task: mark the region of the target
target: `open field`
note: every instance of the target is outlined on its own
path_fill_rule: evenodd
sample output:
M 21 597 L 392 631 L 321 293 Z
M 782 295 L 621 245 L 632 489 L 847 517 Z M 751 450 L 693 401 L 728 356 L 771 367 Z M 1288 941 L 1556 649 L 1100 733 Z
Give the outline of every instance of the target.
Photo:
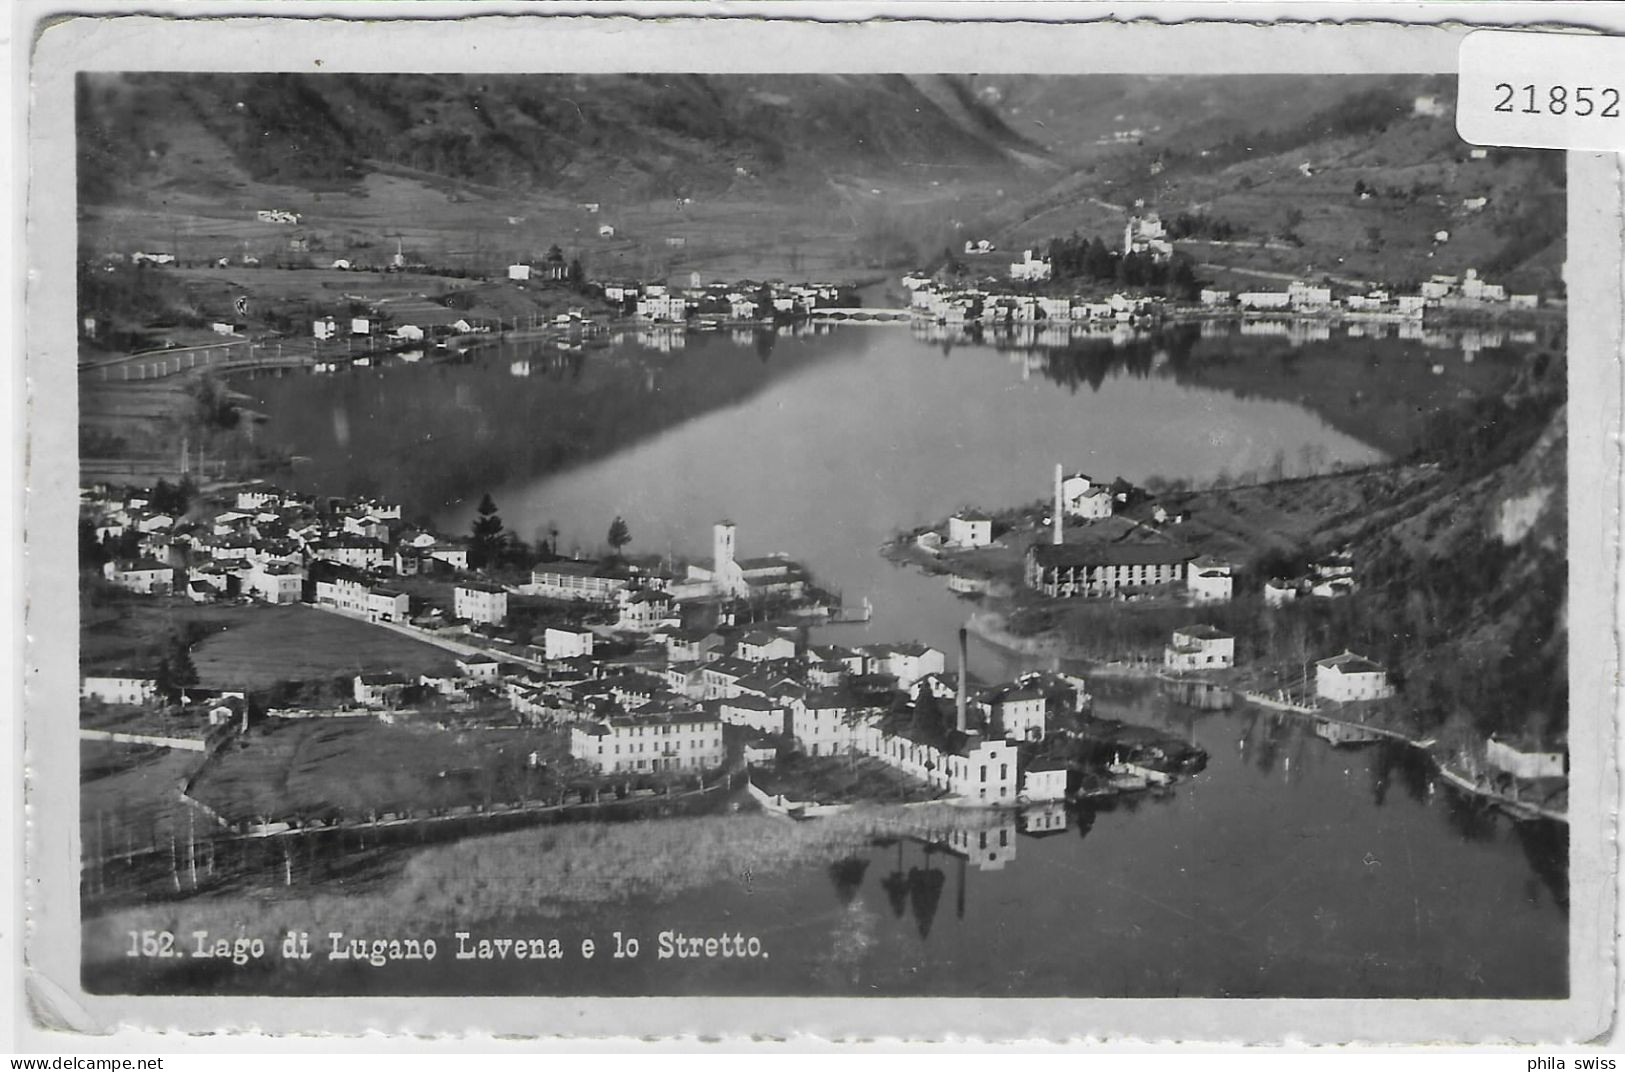
M 450 670 L 453 658 L 441 649 L 370 624 L 303 606 L 250 606 L 243 618 L 221 626 L 194 649 L 193 657 L 202 685 L 221 687 L 260 688 L 282 680 L 299 680 L 393 669 L 409 675 Z
M 282 681 L 304 680 L 395 669 L 408 674 L 450 670 L 453 658 L 442 649 L 369 624 L 300 605 L 275 607 L 262 604 L 197 605 L 178 597 L 121 597 L 84 606 L 80 661 L 84 671 L 151 667 L 175 637 L 202 634 L 191 653 L 202 687 L 257 689 Z
M 560 795 L 572 765 L 564 736 L 554 731 L 519 729 L 442 730 L 430 725 L 388 725 L 366 718 L 289 722 L 272 720 L 247 736 L 235 739 L 212 757 L 193 783 L 193 795 L 219 812 L 227 821 L 309 819 L 364 820 L 378 813 L 410 811 L 419 814 L 494 802 L 550 799 Z M 530 770 L 526 757 L 536 751 L 543 766 Z
M 107 742 L 81 741 L 80 830 L 85 858 L 114 856 L 169 842 L 172 836 L 185 839 L 190 811 L 178 796 L 181 785 L 205 761 L 202 753 Z
M 149 668 L 174 639 L 195 626 L 210 633 L 243 625 L 257 617 L 262 608 L 230 604 L 198 605 L 180 597 L 145 597 L 119 593 L 81 600 L 80 658 L 82 671 L 89 673 L 120 668 Z

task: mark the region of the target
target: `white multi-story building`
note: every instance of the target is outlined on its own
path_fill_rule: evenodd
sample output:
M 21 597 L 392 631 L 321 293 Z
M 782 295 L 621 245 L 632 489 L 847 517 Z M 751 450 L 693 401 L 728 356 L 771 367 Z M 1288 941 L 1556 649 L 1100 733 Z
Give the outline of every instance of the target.
M 1180 582 L 1185 579 L 1187 562 L 1196 556 L 1178 547 L 1160 544 L 1033 544 L 1028 549 L 1025 575 L 1028 586 L 1053 597 L 1099 597 Z
M 1042 739 L 1045 733 L 1047 716 L 1047 699 L 1044 693 L 1034 688 L 1012 685 L 982 693 L 978 700 L 980 706 L 987 712 L 989 725 L 994 734 L 1013 741 L 1029 741 Z
M 941 651 L 922 644 L 910 642 L 901 644 L 876 644 L 859 649 L 865 657 L 867 673 L 890 674 L 897 680 L 897 687 L 905 691 L 911 691 L 919 680 L 929 675 L 944 673 L 946 666 L 946 655 Z
M 1233 567 L 1228 563 L 1205 555 L 1193 561 L 1187 570 L 1187 591 L 1195 603 L 1228 602 L 1233 597 Z
M 456 584 L 453 593 L 453 617 L 477 623 L 501 625 L 506 619 L 508 612 L 508 592 L 501 586 L 479 582 L 467 581 Z
M 702 771 L 720 766 L 727 758 L 722 736 L 722 722 L 718 717 L 698 711 L 619 715 L 575 725 L 571 729 L 571 755 L 607 773 Z
M 949 733 L 939 738 L 905 729 L 890 731 L 875 725 L 861 736 L 863 750 L 909 775 L 962 798 L 966 803 L 991 806 L 1016 804 L 1018 797 L 1019 777 L 1016 746 L 1008 740 L 986 738 L 974 733 Z
M 971 549 L 989 546 L 992 542 L 992 517 L 975 510 L 966 510 L 953 515 L 948 520 L 948 543 L 959 548 Z
M 1387 699 L 1395 694 L 1384 668 L 1368 659 L 1345 650 L 1342 654 L 1318 661 L 1316 665 L 1316 697 L 1337 702 L 1348 702 Z
M 1167 669 L 1177 672 L 1230 668 L 1234 665 L 1234 636 L 1210 626 L 1199 624 L 1174 630 L 1170 643 L 1165 649 L 1164 664 Z
M 298 602 L 302 595 L 305 573 L 303 569 L 288 562 L 263 561 L 253 565 L 243 578 L 243 586 L 251 596 L 267 603 L 280 604 Z
M 96 700 L 111 704 L 139 705 L 147 703 L 157 697 L 156 679 L 136 676 L 86 676 L 82 678 L 81 699 Z
M 787 731 L 801 749 L 811 756 L 829 756 L 859 750 L 870 720 L 854 712 L 848 700 L 836 693 L 828 691 L 815 691 L 809 694 L 791 699 L 787 705 Z
M 559 627 L 548 627 L 544 633 L 544 650 L 546 658 L 550 660 L 590 657 L 593 652 L 593 641 L 594 635 L 590 629 Z
M 640 297 L 636 304 L 636 317 L 658 322 L 673 322 L 680 323 L 686 321 L 691 310 L 691 305 L 687 298 L 679 296 Z
M 328 579 L 317 580 L 315 587 L 315 600 L 317 604 L 360 616 L 374 622 L 405 622 L 409 616 L 409 599 L 406 594 L 355 577 L 341 576 Z

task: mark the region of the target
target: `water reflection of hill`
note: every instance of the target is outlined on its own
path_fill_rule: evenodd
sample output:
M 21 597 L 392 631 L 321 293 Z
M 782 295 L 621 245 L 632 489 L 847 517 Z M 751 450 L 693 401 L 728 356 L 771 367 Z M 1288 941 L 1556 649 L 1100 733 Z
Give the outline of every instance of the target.
M 1406 454 L 1432 413 L 1463 398 L 1501 392 L 1513 378 L 1521 350 L 1542 344 L 1524 334 L 1492 330 L 1422 331 L 1419 326 L 1393 337 L 1379 337 L 1380 325 L 1360 329 L 1357 335 L 1329 324 L 1310 324 L 1294 334 L 1296 324 L 1263 322 L 1257 325 L 1218 323 L 1177 325 L 1148 333 L 1121 328 L 1112 333 L 1087 335 L 1038 329 L 965 333 L 936 340 L 944 345 L 979 345 L 1024 356 L 1024 375 L 1037 374 L 1075 392 L 1085 386 L 1098 391 L 1109 376 L 1168 376 L 1179 384 L 1226 391 L 1237 396 L 1292 402 L 1313 410 L 1336 429 L 1393 456 Z M 1281 332 L 1258 332 L 1257 327 L 1281 327 Z M 1300 460 L 1285 459 L 1289 471 Z
M 703 414 L 737 404 L 798 369 L 851 351 L 850 338 L 839 349 L 827 339 L 778 339 L 775 346 L 739 345 L 713 337 L 693 340 L 677 352 L 630 346 L 586 353 L 507 345 L 454 362 L 254 378 L 237 385 L 273 418 L 259 433 L 307 460 L 297 467 L 291 483 L 331 495 L 378 495 L 406 503 L 413 512 L 432 512 L 513 480 L 560 471 L 613 453 Z

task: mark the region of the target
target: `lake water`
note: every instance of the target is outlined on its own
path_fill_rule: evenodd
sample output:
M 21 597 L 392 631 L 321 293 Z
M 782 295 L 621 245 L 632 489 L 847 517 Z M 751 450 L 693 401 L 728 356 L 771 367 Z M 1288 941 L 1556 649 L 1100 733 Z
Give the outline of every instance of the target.
M 778 337 L 719 333 L 622 341 L 586 354 L 504 343 L 464 361 L 252 378 L 238 384 L 271 419 L 257 434 L 305 458 L 291 482 L 331 494 L 384 494 L 450 531 L 465 531 L 481 494 L 491 492 L 509 529 L 528 539 L 556 526 L 562 549 L 597 553 L 613 516 L 626 517 L 638 551 L 704 558 L 714 519 L 735 520 L 743 556 L 783 551 L 805 562 L 823 583 L 876 607 L 870 624 L 827 627 L 827 638 L 849 643 L 916 638 L 948 650 L 967 607 L 935 578 L 887 564 L 876 551 L 893 534 L 971 504 L 991 508 L 1043 499 L 1056 461 L 1099 477 L 1210 479 L 1278 468 L 1290 473 L 1375 462 L 1404 450 L 1434 404 L 1503 387 L 1525 347 L 1443 338 L 1282 338 L 1184 329 L 1141 339 L 978 342 L 874 326 Z M 572 964 L 568 972 L 450 961 L 419 968 L 316 970 L 299 989 L 478 992 L 1553 997 L 1567 993 L 1566 831 L 1550 824 L 1517 824 L 1453 795 L 1402 749 L 1331 747 L 1299 721 L 1247 707 L 1201 712 L 1141 684 L 1097 683 L 1097 712 L 1185 733 L 1210 752 L 1210 765 L 1166 795 L 994 822 L 945 841 L 864 838 L 740 874 L 723 865 L 690 883 L 650 881 L 564 913 L 544 899 L 445 921 L 466 926 L 579 937 L 640 929 L 647 957 Z M 771 956 L 749 961 L 662 961 L 649 956 L 660 929 L 757 935 Z M 989 678 L 1016 669 L 1020 661 L 977 646 L 971 668 Z M 429 851 L 418 862 L 461 891 L 468 870 Z M 524 830 L 490 851 L 535 856 Z M 684 822 L 730 825 L 740 817 L 718 815 Z

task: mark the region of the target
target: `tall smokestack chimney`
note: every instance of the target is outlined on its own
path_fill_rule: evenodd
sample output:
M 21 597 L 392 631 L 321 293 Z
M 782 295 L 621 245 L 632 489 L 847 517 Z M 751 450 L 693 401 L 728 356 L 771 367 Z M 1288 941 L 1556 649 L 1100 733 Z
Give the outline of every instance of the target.
M 956 729 L 961 733 L 967 732 L 967 659 L 968 650 L 967 629 L 962 625 L 958 631 L 959 661 L 956 700 Z
M 1063 469 L 1061 464 L 1057 463 L 1055 468 L 1054 487 L 1054 500 L 1052 510 L 1052 544 L 1059 545 L 1063 543 L 1063 532 L 1062 528 L 1064 511 L 1063 492 Z

